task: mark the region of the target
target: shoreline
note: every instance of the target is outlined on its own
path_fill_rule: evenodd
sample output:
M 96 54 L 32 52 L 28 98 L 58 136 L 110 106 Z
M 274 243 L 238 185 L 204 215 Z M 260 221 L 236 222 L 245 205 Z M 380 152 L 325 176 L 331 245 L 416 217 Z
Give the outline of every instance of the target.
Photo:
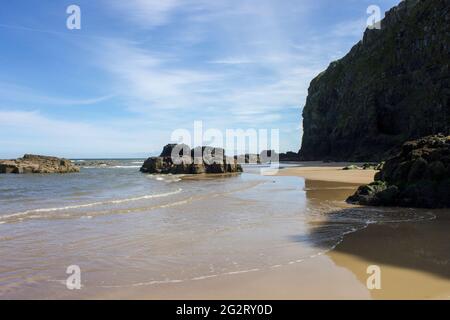
M 381 271 L 381 290 L 370 290 L 371 299 L 450 299 L 450 247 L 447 234 L 450 227 L 450 210 L 446 209 L 438 210 L 424 210 L 436 215 L 435 219 L 427 221 L 371 224 L 365 228 L 351 233 L 344 236 L 343 241 L 327 254 L 337 266 L 345 268 L 351 271 L 362 284 L 368 280 L 367 268 L 370 264 L 379 266 Z M 286 168 L 281 171 L 282 176 L 299 176 L 311 181 L 334 182 L 352 184 L 365 184 L 373 181 L 374 170 L 341 170 L 347 164 L 339 163 L 300 167 Z M 341 200 L 346 199 L 340 196 Z
M 144 297 L 148 299 L 281 299 L 293 300 L 298 299 L 346 299 L 350 300 L 361 299 L 450 299 L 450 245 L 446 244 L 447 232 L 450 227 L 450 215 L 447 210 L 440 210 L 436 220 L 428 221 L 371 224 L 364 228 L 344 236 L 342 241 L 333 249 L 319 256 L 299 263 L 284 265 L 274 269 L 230 275 L 173 285 L 167 284 L 156 285 L 153 289 L 143 288 L 121 292 L 129 299 Z M 302 167 L 289 167 L 281 169 L 278 175 L 305 178 L 305 189 L 315 197 L 319 193 L 328 200 L 344 202 L 345 198 L 356 190 L 359 185 L 372 182 L 376 170 L 342 170 L 346 163 L 302 163 Z M 369 265 L 378 265 L 381 269 L 382 290 L 368 290 L 366 284 L 368 275 L 366 271 Z M 422 244 L 434 244 L 436 248 L 430 245 L 424 250 Z
M 150 299 L 224 299 L 285 299 L 289 300 L 302 299 L 349 299 L 450 299 L 450 268 L 445 268 L 450 260 L 450 247 L 445 241 L 450 223 L 450 215 L 440 214 L 437 220 L 428 221 L 372 224 L 360 230 L 347 234 L 335 248 L 316 257 L 276 268 L 210 278 L 175 284 L 158 284 L 150 288 L 128 288 L 120 292 L 120 296 L 127 299 L 143 298 Z M 372 182 L 376 170 L 342 170 L 344 163 L 300 163 L 300 167 L 288 167 L 281 169 L 277 175 L 304 178 L 307 197 L 311 202 L 333 201 L 341 204 L 344 209 L 354 207 L 344 203 L 345 198 L 354 192 L 359 185 Z M 379 265 L 382 272 L 382 290 L 369 290 L 366 285 L 368 265 Z M 117 293 L 106 294 L 107 298 L 115 298 Z M 422 244 L 430 244 L 425 250 Z
M 68 291 L 50 283 L 46 285 L 48 297 L 59 299 L 177 299 L 186 300 L 201 299 L 216 300 L 243 299 L 247 300 L 350 299 L 450 299 L 450 244 L 447 239 L 450 226 L 450 210 L 430 210 L 437 219 L 426 220 L 420 210 L 410 215 L 407 209 L 391 210 L 392 214 L 399 214 L 400 219 L 393 219 L 389 209 L 382 209 L 380 223 L 369 224 L 370 214 L 378 214 L 379 210 L 375 208 L 355 206 L 345 203 L 345 199 L 362 184 L 371 182 L 376 170 L 341 170 L 348 163 L 319 163 L 315 162 L 283 167 L 275 177 L 269 179 L 246 176 L 249 181 L 260 180 L 268 183 L 258 183 L 262 190 L 233 194 L 243 188 L 241 179 L 226 179 L 229 188 L 225 190 L 222 179 L 231 175 L 187 176 L 182 183 L 202 183 L 196 186 L 203 190 L 205 182 L 225 198 L 221 203 L 232 210 L 219 210 L 216 214 L 200 202 L 191 202 L 190 212 L 197 212 L 191 217 L 205 224 L 195 244 L 207 253 L 221 249 L 223 244 L 232 243 L 228 250 L 232 252 L 234 247 L 242 247 L 244 256 L 249 252 L 253 254 L 248 261 L 240 260 L 240 253 L 235 254 L 242 267 L 214 271 L 202 270 L 198 273 L 189 273 L 197 259 L 178 260 L 186 264 L 186 269 L 180 268 L 168 269 L 166 278 L 146 276 L 148 266 L 142 269 L 142 277 L 131 274 L 117 283 L 105 273 L 105 286 L 92 286 L 90 272 L 86 277 L 86 291 Z M 130 239 L 129 230 L 141 230 L 135 241 L 145 240 L 139 248 L 155 239 L 152 234 L 160 236 L 159 232 L 153 232 L 147 214 L 130 216 L 122 215 L 115 218 L 127 227 L 119 233 Z M 221 219 L 252 219 L 256 223 L 266 223 L 261 229 L 240 229 L 240 223 L 230 226 L 224 234 L 212 233 L 224 240 L 218 240 L 208 233 L 208 222 L 213 221 L 212 226 L 221 226 Z M 166 248 L 174 250 L 184 245 L 190 249 L 190 242 L 184 243 L 173 237 L 183 230 L 191 230 L 187 219 L 181 226 L 168 233 L 161 247 L 156 246 L 156 254 L 163 259 Z M 381 290 L 369 290 L 366 285 L 368 275 L 366 271 L 371 264 L 381 267 Z M 172 206 L 159 217 L 178 221 L 183 208 Z M 94 226 L 85 219 L 78 221 L 82 231 L 107 221 L 100 218 Z M 223 255 L 211 255 L 201 263 L 221 264 Z M 336 228 L 342 228 L 338 238 L 327 238 L 328 234 L 332 235 Z M 269 258 L 271 263 L 258 263 L 260 254 Z M 133 255 L 141 260 L 152 256 L 145 253 L 141 256 L 139 251 Z M 106 224 L 106 229 L 118 233 L 116 227 Z M 112 240 L 121 246 L 121 237 L 113 236 Z M 332 239 L 332 246 L 326 241 L 320 243 L 314 239 Z M 270 215 L 259 215 L 267 207 Z M 251 175 L 259 175 L 259 170 L 252 169 Z M 171 270 L 179 270 L 182 274 L 170 274 Z M 13 298 L 22 298 L 20 290 Z M 151 216 L 159 220 L 156 210 Z M 348 222 L 353 229 L 345 229 Z M 290 202 L 298 197 L 303 200 Z M 72 236 L 79 237 L 78 231 Z M 211 242 L 217 245 L 207 246 Z

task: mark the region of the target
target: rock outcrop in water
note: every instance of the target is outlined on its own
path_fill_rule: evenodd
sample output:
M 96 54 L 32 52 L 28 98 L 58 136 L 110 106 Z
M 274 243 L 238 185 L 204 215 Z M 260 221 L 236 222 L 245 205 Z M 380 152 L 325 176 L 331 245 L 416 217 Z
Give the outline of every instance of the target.
M 450 207 L 450 136 L 436 135 L 409 142 L 404 144 L 400 153 L 386 162 L 380 172 L 376 174 L 375 179 L 376 181 L 368 185 L 360 187 L 355 194 L 346 200 L 350 203 L 368 205 L 393 206 L 422 207 L 431 208 Z
M 302 160 L 380 161 L 395 154 L 404 142 L 425 136 L 439 133 L 450 134 L 450 0 L 406 0 L 386 13 L 386 17 L 381 23 L 381 29 L 366 30 L 362 41 L 355 45 L 345 57 L 331 64 L 328 69 L 316 77 L 310 84 L 309 93 L 303 113 L 304 132 L 302 146 L 300 153 Z
M 261 164 L 260 154 L 250 154 L 246 153 L 248 154 L 237 155 L 239 156 L 234 156 L 234 159 L 240 164 Z
M 229 173 L 242 172 L 242 166 L 238 164 L 236 159 L 227 157 L 225 155 L 224 149 L 209 147 L 197 147 L 191 150 L 187 145 L 181 144 L 170 144 L 165 146 L 159 157 L 151 157 L 146 160 L 140 170 L 142 173 L 163 174 L 201 174 L 224 173 Z
M 69 173 L 78 172 L 81 170 L 76 166 L 69 160 L 61 158 L 37 155 L 26 154 L 21 158 L 14 160 L 0 160 L 0 173 L 12 173 L 16 174 L 29 173 Z

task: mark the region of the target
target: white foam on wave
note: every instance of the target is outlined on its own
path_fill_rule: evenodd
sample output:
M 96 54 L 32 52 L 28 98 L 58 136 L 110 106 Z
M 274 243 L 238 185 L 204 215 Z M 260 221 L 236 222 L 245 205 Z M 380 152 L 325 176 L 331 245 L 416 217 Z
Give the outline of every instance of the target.
M 157 198 L 166 197 L 180 193 L 183 189 L 180 188 L 176 190 L 171 192 L 157 194 L 153 194 L 136 197 L 114 200 L 105 201 L 76 205 L 60 207 L 50 208 L 45 208 L 28 210 L 21 212 L 0 216 L 0 224 L 1 220 L 5 220 L 18 217 L 27 216 L 31 214 L 39 213 L 43 213 L 76 209 L 91 207 L 103 205 L 116 204 L 120 204 L 130 202 L 150 199 Z
M 142 166 L 134 165 L 119 165 L 110 167 L 111 168 L 139 168 Z
M 121 165 L 109 166 L 105 164 L 100 164 L 102 165 L 94 166 L 82 166 L 83 169 L 94 169 L 98 168 L 107 169 L 118 169 L 122 168 L 129 169 L 134 169 L 139 168 L 142 166 L 134 165 Z
M 151 174 L 146 176 L 149 179 L 153 180 L 167 182 L 167 183 L 178 182 L 182 180 L 180 179 L 184 176 L 183 174 L 179 174 L 171 175 L 173 174 L 163 175 L 155 174 Z

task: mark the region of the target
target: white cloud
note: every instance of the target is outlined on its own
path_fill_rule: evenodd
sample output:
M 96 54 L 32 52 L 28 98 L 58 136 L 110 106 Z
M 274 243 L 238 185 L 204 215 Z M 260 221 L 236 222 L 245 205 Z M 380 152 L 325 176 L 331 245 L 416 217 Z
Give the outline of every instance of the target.
M 98 63 L 102 68 L 112 75 L 118 91 L 128 100 L 129 107 L 135 111 L 152 111 L 156 109 L 178 109 L 191 106 L 196 103 L 203 105 L 206 99 L 204 92 L 210 90 L 210 84 L 218 80 L 220 76 L 213 73 L 171 66 L 171 57 L 159 54 L 140 48 L 136 44 L 116 39 L 110 41 L 104 41 L 99 52 Z
M 152 28 L 166 24 L 170 19 L 171 15 L 175 9 L 186 3 L 185 1 L 179 0 L 112 0 L 114 1 L 109 0 L 105 2 L 105 6 L 111 7 L 115 11 L 115 15 L 119 17 L 124 17 L 132 23 L 145 28 Z
M 166 126 L 179 124 L 175 121 L 171 121 L 170 117 L 181 117 L 190 121 L 217 117 L 224 118 L 224 124 L 229 128 L 237 123 L 241 123 L 255 126 L 262 125 L 266 126 L 281 119 L 288 108 L 298 110 L 306 97 L 309 81 L 323 68 L 322 64 L 310 62 L 308 66 L 303 66 L 309 55 L 297 54 L 288 44 L 285 51 L 279 52 L 257 53 L 244 59 L 226 58 L 216 61 L 219 69 L 209 67 L 210 62 L 200 65 L 178 64 L 183 57 L 172 53 L 152 51 L 143 48 L 137 43 L 116 39 L 101 42 L 97 55 L 97 65 L 112 75 L 112 81 L 115 85 L 114 91 L 118 93 L 130 111 L 135 112 L 148 119 L 157 114 L 164 114 L 166 118 Z M 238 67 L 249 63 L 257 74 L 260 69 L 269 74 L 260 77 Z
M 36 90 L 28 87 L 2 82 L 0 85 L 0 94 L 2 97 L 2 102 L 5 103 L 5 101 L 10 101 L 22 103 L 27 103 L 51 105 L 65 106 L 74 105 L 91 105 L 106 101 L 107 100 L 112 99 L 115 95 L 113 94 L 96 97 L 82 98 L 73 98 L 63 97 L 55 95 L 51 96 L 46 94 L 43 94 Z
M 252 60 L 244 58 L 225 58 L 223 59 L 213 60 L 208 63 L 215 64 L 234 65 L 248 64 L 255 63 Z
M 305 101 L 310 81 L 320 72 L 324 70 L 330 61 L 340 57 L 346 49 L 339 37 L 351 38 L 362 34 L 365 21 L 361 19 L 337 24 L 328 34 L 311 34 L 303 36 L 299 24 L 306 15 L 311 4 L 301 1 L 281 4 L 269 1 L 260 1 L 257 6 L 250 1 L 218 1 L 188 0 L 182 2 L 170 0 L 167 4 L 153 6 L 152 1 L 136 1 L 116 3 L 113 8 L 123 13 L 127 20 L 148 28 L 165 25 L 168 29 L 172 27 L 162 47 L 148 42 L 135 42 L 114 38 L 99 43 L 101 49 L 97 53 L 97 63 L 112 76 L 114 87 L 129 110 L 138 113 L 147 119 L 162 113 L 167 117 L 169 126 L 170 117 L 183 117 L 186 121 L 207 119 L 212 123 L 220 123 L 228 128 L 240 123 L 251 126 L 279 126 L 298 110 L 298 119 L 293 120 L 300 122 L 300 110 Z M 196 57 L 202 49 L 206 58 L 203 63 Z M 295 17 L 295 27 L 285 22 Z M 179 38 L 188 35 L 189 40 Z M 171 19 L 176 16 L 181 20 Z
M 148 125 L 138 119 L 126 120 L 115 123 L 93 123 L 76 121 L 62 120 L 48 117 L 37 111 L 30 112 L 26 111 L 8 111 L 0 110 L 0 144 L 4 146 L 9 145 L 8 154 L 0 153 L 0 157 L 17 157 L 25 153 L 46 153 L 51 155 L 68 157 L 101 156 L 122 156 L 139 153 L 143 155 L 152 153 L 159 149 L 160 141 L 165 141 L 169 135 L 164 132 L 159 133 L 151 131 Z M 154 139 L 145 139 L 150 136 Z M 154 145 L 150 141 L 155 141 Z
M 282 4 L 269 1 L 260 1 L 257 6 L 253 1 L 220 1 L 188 0 L 183 2 L 171 1 L 166 5 L 152 7 L 152 1 L 125 1 L 113 8 L 119 9 L 127 19 L 152 27 L 165 24 L 176 23 L 175 39 L 164 39 L 168 45 L 167 50 L 152 50 L 150 43 L 136 43 L 115 39 L 103 43 L 98 62 L 114 77 L 117 90 L 121 90 L 129 110 L 149 115 L 157 110 L 177 110 L 186 117 L 203 110 L 202 117 L 209 115 L 227 117 L 229 125 L 238 122 L 268 123 L 270 119 L 277 120 L 286 108 L 296 108 L 303 103 L 309 82 L 321 69 L 322 65 L 308 61 L 309 56 L 301 56 L 292 48 L 290 37 L 296 34 L 298 30 L 288 30 L 280 24 L 287 15 L 296 15 L 296 20 L 300 21 L 311 5 L 303 1 Z M 213 41 L 216 45 L 227 49 L 216 53 L 205 51 L 209 58 L 204 65 L 198 63 L 192 64 L 187 57 L 198 48 L 180 47 L 178 34 L 198 34 L 198 29 L 207 32 L 205 41 Z M 178 10 L 183 10 L 182 20 L 171 20 Z M 253 118 L 243 114 L 242 110 L 253 113 Z M 145 17 L 156 15 L 154 20 Z M 306 61 L 307 67 L 300 68 Z M 246 70 L 247 66 L 253 70 Z

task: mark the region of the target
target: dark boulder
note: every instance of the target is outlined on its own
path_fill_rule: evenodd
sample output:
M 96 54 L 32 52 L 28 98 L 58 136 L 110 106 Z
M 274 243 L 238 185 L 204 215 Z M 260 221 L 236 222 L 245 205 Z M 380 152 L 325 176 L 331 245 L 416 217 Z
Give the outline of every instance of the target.
M 188 155 L 190 155 L 191 150 L 190 147 L 185 144 L 169 144 L 165 146 L 164 146 L 163 150 L 160 155 L 160 157 L 172 157 L 172 153 L 173 153 L 179 156 Z
M 384 166 L 375 178 L 376 181 L 368 185 L 359 187 L 355 194 L 346 200 L 350 203 L 368 205 L 401 206 L 434 208 L 445 207 L 450 207 L 450 136 L 436 135 L 408 142 L 404 144 L 399 154 L 385 162 Z
M 291 151 L 289 151 L 285 153 L 280 153 L 279 156 L 279 161 L 284 162 L 289 162 L 300 161 L 300 157 L 299 154 Z
M 238 164 L 236 159 L 227 157 L 226 158 L 224 149 L 220 148 L 206 147 L 197 147 L 191 150 L 187 145 L 181 145 L 171 144 L 165 146 L 162 153 L 159 157 L 151 157 L 146 160 L 140 170 L 142 173 L 161 174 L 196 174 L 229 173 L 242 172 L 242 166 Z

